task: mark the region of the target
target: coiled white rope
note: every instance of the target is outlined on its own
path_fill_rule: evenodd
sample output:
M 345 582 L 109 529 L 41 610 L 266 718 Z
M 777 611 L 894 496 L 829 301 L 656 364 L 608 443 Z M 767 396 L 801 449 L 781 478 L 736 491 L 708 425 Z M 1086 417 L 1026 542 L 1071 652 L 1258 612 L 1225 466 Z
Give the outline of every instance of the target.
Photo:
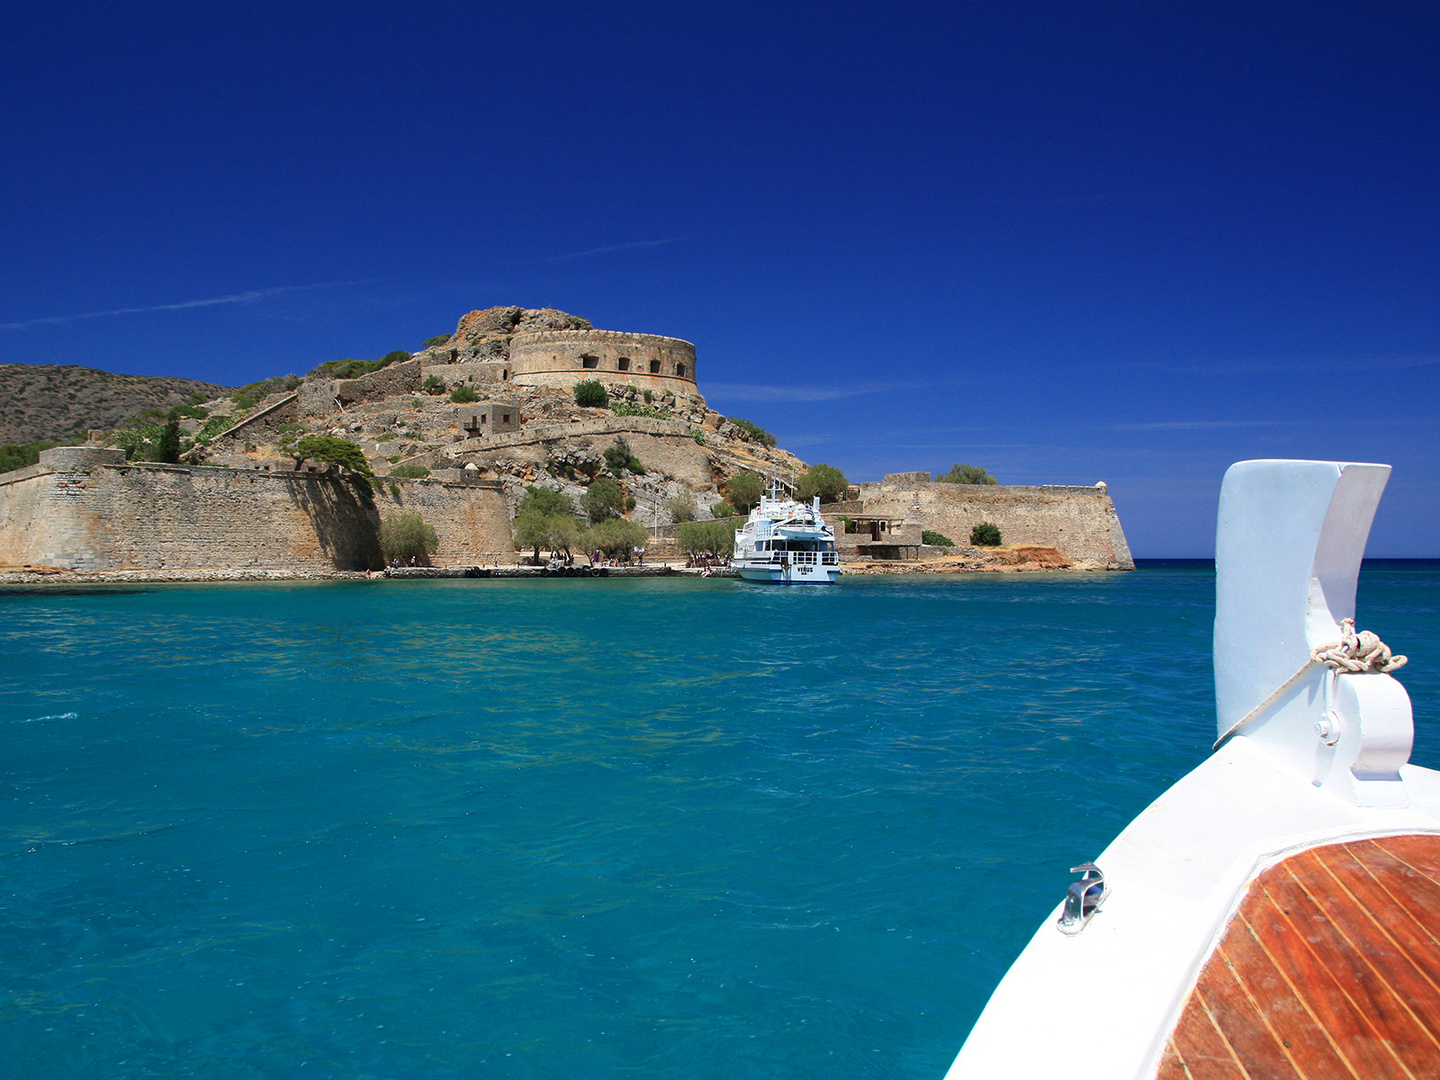
M 1356 632 L 1354 619 L 1345 618 L 1340 625 L 1342 635 L 1340 640 L 1317 646 L 1311 650 L 1311 659 L 1246 715 L 1229 727 L 1213 744 L 1212 750 L 1217 749 L 1233 735 L 1268 708 L 1314 667 L 1324 665 L 1337 673 L 1389 673 L 1405 665 L 1409 657 L 1394 654 L 1377 635 L 1370 631 Z

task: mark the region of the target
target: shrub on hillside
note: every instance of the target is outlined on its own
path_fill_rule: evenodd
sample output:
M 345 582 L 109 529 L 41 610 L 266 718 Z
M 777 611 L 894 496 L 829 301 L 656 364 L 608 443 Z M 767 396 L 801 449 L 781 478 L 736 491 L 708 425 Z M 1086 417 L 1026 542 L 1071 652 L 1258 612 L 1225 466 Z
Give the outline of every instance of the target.
M 609 396 L 603 384 L 597 379 L 588 379 L 577 383 L 574 388 L 574 400 L 577 406 L 603 408 L 609 403 Z
M 955 546 L 953 540 L 941 533 L 930 530 L 924 530 L 922 533 L 922 542 L 926 545 L 947 547 L 951 547 Z
M 442 334 L 426 339 L 422 344 L 422 348 L 426 349 L 442 345 L 449 341 L 452 335 L 446 334 Z
M 414 479 L 424 478 L 430 476 L 430 471 L 427 467 L 417 464 L 401 464 L 393 467 L 390 471 L 389 475 L 394 477 Z
M 768 446 L 776 446 L 777 440 L 774 435 L 751 421 L 736 417 L 729 417 L 729 422 L 744 432 L 752 439 Z
M 1002 542 L 1001 532 L 997 526 L 988 522 L 981 522 L 972 528 L 970 543 L 975 546 L 1000 546 Z
M 451 392 L 449 400 L 453 403 L 462 404 L 472 403 L 481 399 L 481 395 L 469 386 L 462 385 L 456 388 Z
M 697 514 L 697 506 L 694 496 L 690 491 L 686 490 L 675 495 L 666 501 L 665 508 L 676 523 L 682 523 L 694 521 Z
M 712 519 L 727 519 L 736 516 L 736 509 L 727 501 L 723 500 L 712 505 L 710 511 Z
M 613 401 L 610 405 L 613 414 L 617 416 L 627 416 L 642 417 L 666 420 L 672 419 L 672 414 L 670 410 L 649 405 L 622 401 Z
M 376 360 L 364 361 L 349 359 L 324 362 L 307 373 L 308 377 L 315 377 L 329 379 L 353 379 L 388 366 L 393 363 L 410 360 L 410 354 L 402 350 L 395 350 Z
M 432 396 L 437 396 L 445 392 L 445 382 L 436 375 L 432 374 L 425 377 L 421 389 Z
M 966 464 L 952 464 L 951 469 L 944 473 L 939 473 L 934 476 L 934 481 L 962 484 L 981 485 L 997 485 L 997 480 L 983 468 Z
M 229 396 L 239 409 L 249 409 L 257 405 L 259 401 L 273 393 L 290 392 L 300 385 L 301 379 L 293 374 L 273 377 L 246 385 L 232 392 Z
M 637 475 L 643 475 L 646 471 L 642 463 L 634 456 L 628 443 L 622 436 L 617 436 L 613 444 L 602 453 L 604 457 L 607 467 L 615 477 L 620 477 L 626 470 Z

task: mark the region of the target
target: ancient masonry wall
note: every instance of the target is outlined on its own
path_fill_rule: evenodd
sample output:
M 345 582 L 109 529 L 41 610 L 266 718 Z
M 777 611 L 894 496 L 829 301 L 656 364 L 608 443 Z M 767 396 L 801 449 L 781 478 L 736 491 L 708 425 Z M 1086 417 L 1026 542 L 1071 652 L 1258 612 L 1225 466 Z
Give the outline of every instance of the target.
M 347 405 L 366 400 L 374 400 L 396 395 L 419 393 L 422 385 L 422 366 L 420 360 L 414 359 L 392 365 L 351 380 L 310 380 L 302 384 L 298 392 L 298 411 L 301 416 L 328 416 L 336 411 L 336 402 Z
M 543 331 L 516 335 L 510 343 L 511 380 L 517 384 L 550 386 L 568 389 L 582 379 L 597 378 L 606 383 L 619 381 L 645 389 L 699 398 L 696 376 L 696 350 L 691 342 L 655 335 L 596 330 L 571 330 L 567 331 Z
M 942 533 L 961 544 L 967 543 L 973 526 L 987 520 L 999 527 L 1004 543 L 1049 545 L 1069 559 L 1120 569 L 1134 569 L 1134 562 L 1114 506 L 1104 486 L 988 486 L 919 481 L 904 473 L 879 482 L 859 485 L 865 515 L 888 517 Z
M 339 471 L 259 471 L 125 462 L 123 452 L 90 448 L 58 448 L 42 453 L 40 465 L 0 476 L 0 565 L 56 566 L 82 570 L 157 569 L 357 570 L 381 566 L 378 532 L 381 517 L 403 512 L 419 512 L 438 532 L 437 565 L 472 565 L 511 557 L 508 509 L 503 494 L 495 484 L 388 480 L 382 489 Z

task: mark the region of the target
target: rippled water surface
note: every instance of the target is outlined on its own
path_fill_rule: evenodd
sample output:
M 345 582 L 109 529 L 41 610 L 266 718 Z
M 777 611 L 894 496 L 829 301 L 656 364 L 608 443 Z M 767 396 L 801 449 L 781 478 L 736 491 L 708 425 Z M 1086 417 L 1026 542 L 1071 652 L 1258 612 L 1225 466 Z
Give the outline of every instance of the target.
M 0 1041 L 11 1078 L 225 1077 L 940 1078 L 1001 973 L 1064 891 L 1069 865 L 1094 856 L 1133 815 L 1206 754 L 1214 732 L 1210 662 L 1214 573 L 1202 564 L 1097 576 L 847 579 L 835 588 L 774 588 L 727 581 L 479 581 L 5 590 L 0 596 Z M 1360 620 L 1413 659 L 1401 676 L 1416 702 L 1417 762 L 1439 767 L 1440 570 L 1433 564 L 1378 564 L 1361 575 Z

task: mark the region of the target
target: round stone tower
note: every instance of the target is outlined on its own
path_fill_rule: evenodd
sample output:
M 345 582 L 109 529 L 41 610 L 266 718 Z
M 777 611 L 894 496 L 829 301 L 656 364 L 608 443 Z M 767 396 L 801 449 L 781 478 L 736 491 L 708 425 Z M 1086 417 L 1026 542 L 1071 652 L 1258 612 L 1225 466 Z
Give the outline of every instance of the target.
M 655 335 L 589 329 L 540 331 L 515 335 L 510 343 L 510 379 L 515 384 L 570 389 L 578 382 L 593 377 L 607 384 L 622 383 L 662 393 L 700 399 L 696 377 L 696 353 L 694 344 L 680 339 Z

